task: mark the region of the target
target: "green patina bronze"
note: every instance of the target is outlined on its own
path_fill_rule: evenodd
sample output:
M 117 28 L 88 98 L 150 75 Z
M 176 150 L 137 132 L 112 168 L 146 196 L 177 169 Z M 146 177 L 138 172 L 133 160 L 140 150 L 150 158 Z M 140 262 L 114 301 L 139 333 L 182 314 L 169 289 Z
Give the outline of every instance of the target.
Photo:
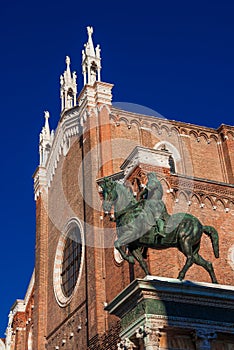
M 118 240 L 115 241 L 115 246 L 125 260 L 134 263 L 134 257 L 138 262 L 146 274 L 150 274 L 145 258 L 147 248 L 151 248 L 159 250 L 175 247 L 179 249 L 187 258 L 184 266 L 177 277 L 182 280 L 188 270 L 194 263 L 203 267 L 209 274 L 213 283 L 218 283 L 211 262 L 205 260 L 199 253 L 201 237 L 203 233 L 210 237 L 215 257 L 219 258 L 219 251 L 218 234 L 215 228 L 211 226 L 203 226 L 199 220 L 193 215 L 186 213 L 178 213 L 170 216 L 162 199 L 163 195 L 163 188 L 155 173 L 152 172 L 147 175 L 148 179 L 147 185 L 140 195 L 140 200 L 137 201 L 132 192 L 128 187 L 106 177 L 101 184 L 103 194 L 103 208 L 105 213 L 109 213 L 114 205 L 114 210 Z M 127 246 L 129 254 L 124 251 L 122 246 Z

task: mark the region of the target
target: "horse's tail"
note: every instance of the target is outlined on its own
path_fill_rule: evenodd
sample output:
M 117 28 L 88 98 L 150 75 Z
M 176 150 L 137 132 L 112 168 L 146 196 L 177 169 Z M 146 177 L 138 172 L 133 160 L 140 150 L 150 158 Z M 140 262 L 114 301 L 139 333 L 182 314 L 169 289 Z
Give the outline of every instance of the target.
M 218 258 L 219 256 L 219 240 L 218 233 L 214 227 L 210 226 L 203 226 L 203 232 L 210 237 L 212 244 L 213 249 L 215 257 Z

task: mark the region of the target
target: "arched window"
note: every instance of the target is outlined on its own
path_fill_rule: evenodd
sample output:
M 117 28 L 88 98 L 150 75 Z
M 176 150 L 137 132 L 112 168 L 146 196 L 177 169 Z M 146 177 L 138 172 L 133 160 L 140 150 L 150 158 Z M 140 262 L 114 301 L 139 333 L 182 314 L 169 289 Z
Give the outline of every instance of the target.
M 63 254 L 63 258 L 61 276 L 61 285 L 63 293 L 66 297 L 70 297 L 75 287 L 78 278 L 81 260 L 82 250 L 80 231 L 78 226 L 73 226 L 68 233 L 66 240 Z
M 181 158 L 180 154 L 175 146 L 170 143 L 166 141 L 159 141 L 154 147 L 154 149 L 159 150 L 163 150 L 171 153 L 168 158 L 168 162 L 170 169 L 170 171 L 172 174 L 180 172 L 178 173 L 181 173 L 182 169 L 181 168 Z
M 84 254 L 85 250 L 84 239 L 84 235 L 82 226 L 80 222 L 77 218 L 71 218 L 66 225 L 60 237 L 57 247 L 54 263 L 53 279 L 54 291 L 56 300 L 61 307 L 68 305 L 72 298 L 75 294 L 80 282 L 82 269 L 84 262 Z

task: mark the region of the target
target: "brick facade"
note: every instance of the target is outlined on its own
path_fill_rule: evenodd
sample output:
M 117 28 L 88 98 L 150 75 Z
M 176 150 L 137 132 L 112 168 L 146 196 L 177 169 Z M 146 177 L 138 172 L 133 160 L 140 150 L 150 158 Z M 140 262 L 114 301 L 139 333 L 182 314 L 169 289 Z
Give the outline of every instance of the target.
M 133 266 L 124 261 L 117 261 L 114 257 L 115 224 L 104 216 L 101 197 L 98 192 L 97 179 L 121 172 L 121 166 L 136 146 L 159 150 L 165 147 L 172 153 L 175 163 L 175 172 L 171 173 L 167 168 L 159 168 L 142 163 L 133 169 L 127 181 L 134 184 L 134 179 L 151 171 L 156 171 L 164 189 L 164 199 L 169 213 L 188 212 L 198 217 L 204 225 L 213 225 L 219 233 L 220 243 L 220 259 L 215 259 L 209 238 L 203 235 L 200 253 L 212 262 L 220 285 L 234 285 L 234 252 L 233 220 L 234 210 L 234 127 L 223 125 L 215 129 L 133 113 L 112 107 L 111 102 L 111 93 L 112 85 L 97 81 L 92 85 L 85 85 L 78 98 L 79 105 L 71 108 L 62 113 L 46 165 L 38 168 L 35 174 L 36 202 L 36 250 L 34 294 L 34 307 L 29 303 L 23 316 L 25 330 L 23 335 L 18 333 L 14 349 L 27 350 L 29 333 L 33 331 L 33 349 L 93 350 L 97 349 L 114 350 L 119 338 L 119 323 L 116 317 L 108 314 L 103 308 L 134 279 L 145 277 L 137 263 Z M 54 278 L 54 270 L 59 261 L 55 259 L 65 228 L 70 219 L 76 219 L 83 228 L 85 243 L 83 249 L 84 259 L 79 278 L 79 283 L 70 301 L 63 305 L 59 304 L 55 285 L 60 283 L 59 276 Z M 177 250 L 173 248 L 164 251 L 148 250 L 147 261 L 153 275 L 176 278 L 185 261 L 184 256 Z M 193 281 L 211 282 L 206 270 L 194 265 L 187 273 L 186 278 Z M 169 345 L 171 349 L 181 349 L 186 333 Z M 26 324 L 25 314 L 30 321 Z M 223 344 L 221 338 L 218 343 Z M 62 260 L 62 250 L 60 254 Z
M 46 290 L 47 296 L 41 300 L 40 310 L 44 310 L 43 315 L 47 321 L 47 326 L 44 330 L 48 349 L 53 349 L 66 341 L 64 348 L 69 349 L 113 349 L 113 335 L 110 342 L 106 341 L 110 329 L 115 329 L 116 319 L 104 310 L 104 305 L 115 297 L 134 278 L 145 276 L 137 264 L 133 268 L 125 262 L 119 264 L 115 261 L 110 237 L 106 233 L 106 228 L 114 229 L 114 225 L 106 216 L 103 221 L 99 217 L 103 215 L 96 183 L 98 178 L 121 171 L 120 167 L 135 145 L 153 148 L 163 140 L 176 148 L 182 157 L 176 166 L 181 170 L 179 174 L 171 174 L 165 169 L 156 169 L 143 164 L 132 173 L 132 178 L 138 176 L 140 171 L 145 172 L 156 170 L 162 182 L 164 190 L 164 199 L 170 212 L 186 211 L 199 217 L 203 224 L 217 227 L 220 239 L 220 258 L 216 259 L 213 254 L 210 240 L 205 235 L 202 239 L 201 252 L 205 259 L 210 259 L 214 266 L 219 283 L 233 285 L 233 269 L 229 262 L 229 250 L 234 244 L 232 232 L 233 216 L 234 186 L 226 182 L 233 170 L 230 159 L 233 155 L 223 143 L 226 142 L 217 130 L 188 125 L 184 123 L 166 121 L 122 111 L 103 107 L 97 116 L 91 109 L 83 136 L 71 138 L 71 147 L 66 156 L 61 155 L 48 191 L 48 218 L 43 219 L 48 223 L 48 241 L 47 252 L 43 255 L 37 252 L 38 265 L 42 264 L 45 255 L 48 276 L 46 281 L 35 279 L 35 289 L 39 294 Z M 69 305 L 63 308 L 59 306 L 54 295 L 53 278 L 54 261 L 59 238 L 64 226 L 71 216 L 75 216 L 82 220 L 86 236 L 85 259 L 79 286 Z M 149 250 L 147 258 L 152 274 L 162 276 L 175 278 L 185 262 L 184 256 L 174 248 L 163 251 Z M 210 278 L 205 270 L 197 266 L 193 266 L 185 278 L 196 281 L 210 282 Z M 37 332 L 38 349 L 43 346 L 39 341 L 43 342 L 45 338 Z M 35 321 L 34 331 L 36 328 L 37 310 L 35 307 Z M 41 213 L 40 197 L 36 202 Z M 55 217 L 58 206 L 59 217 Z M 147 130 L 143 130 L 143 125 L 147 125 Z M 231 126 L 229 131 L 233 138 Z M 81 189 L 81 181 L 85 195 Z M 37 246 L 41 243 L 38 238 Z M 44 328 L 46 323 L 42 321 Z M 127 145 L 123 144 L 126 139 Z

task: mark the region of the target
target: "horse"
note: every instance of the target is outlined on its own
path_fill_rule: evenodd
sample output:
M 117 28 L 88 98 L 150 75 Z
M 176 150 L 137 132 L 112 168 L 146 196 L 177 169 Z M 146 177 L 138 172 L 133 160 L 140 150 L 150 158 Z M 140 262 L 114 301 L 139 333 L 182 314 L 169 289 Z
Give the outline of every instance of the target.
M 186 261 L 177 278 L 183 280 L 188 269 L 194 264 L 201 266 L 209 273 L 212 283 L 218 283 L 215 274 L 212 263 L 204 259 L 199 253 L 201 238 L 204 232 L 211 240 L 214 254 L 217 259 L 219 256 L 219 240 L 218 233 L 214 227 L 202 225 L 198 218 L 188 213 L 178 213 L 170 215 L 167 211 L 164 202 L 161 200 L 150 202 L 146 206 L 147 199 L 144 202 L 136 200 L 131 190 L 124 185 L 105 177 L 101 184 L 103 201 L 102 205 L 105 215 L 109 215 L 113 207 L 116 224 L 117 238 L 114 244 L 115 248 L 119 251 L 122 257 L 130 263 L 134 264 L 134 258 L 138 261 L 146 275 L 150 275 L 147 263 L 144 258 L 146 258 L 146 252 L 148 248 L 159 250 L 175 247 L 186 256 Z M 159 236 L 157 230 L 157 222 L 160 218 L 161 213 L 164 213 L 165 223 L 163 236 Z M 128 253 L 122 248 L 127 245 Z M 154 215 L 154 223 L 152 220 L 152 212 Z

